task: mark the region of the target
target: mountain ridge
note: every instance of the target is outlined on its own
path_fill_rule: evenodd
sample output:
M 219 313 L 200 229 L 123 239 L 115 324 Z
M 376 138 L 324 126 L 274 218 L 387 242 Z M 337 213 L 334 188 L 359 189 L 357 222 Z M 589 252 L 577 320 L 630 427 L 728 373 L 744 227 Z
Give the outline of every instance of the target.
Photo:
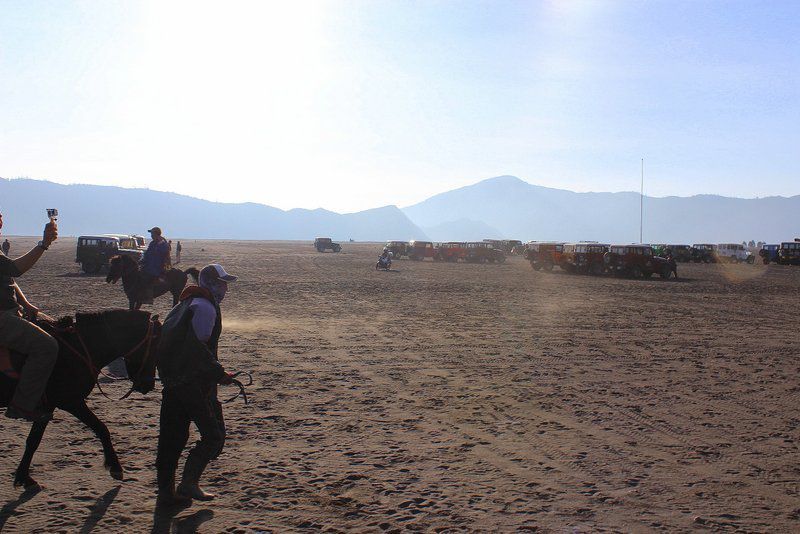
M 0 178 L 0 206 L 5 216 L 5 234 L 36 235 L 41 231 L 45 207 L 56 207 L 60 209 L 59 227 L 63 235 L 121 232 L 143 234 L 153 225 L 161 226 L 167 236 L 185 238 L 230 239 L 312 239 L 317 236 L 330 236 L 336 240 L 382 241 L 387 234 L 404 235 L 424 240 L 428 236 L 395 206 L 384 206 L 354 213 L 340 214 L 320 208 L 313 209 L 299 208 L 285 210 L 258 203 L 219 203 L 185 195 L 140 188 L 127 188 L 81 184 L 65 185 L 41 180 Z
M 639 238 L 640 193 L 634 192 L 576 192 L 531 184 L 514 176 L 503 175 L 435 195 L 421 202 L 402 208 L 409 218 L 422 228 L 442 227 L 464 218 L 495 228 L 506 238 L 567 241 L 590 240 L 624 242 L 636 242 Z M 774 241 L 800 233 L 797 214 L 800 210 L 800 195 L 790 197 L 774 196 L 749 199 L 710 194 L 688 196 L 644 197 L 644 238 L 650 242 L 740 242 L 745 239 L 768 239 Z M 471 235 L 469 239 L 481 239 L 479 235 Z

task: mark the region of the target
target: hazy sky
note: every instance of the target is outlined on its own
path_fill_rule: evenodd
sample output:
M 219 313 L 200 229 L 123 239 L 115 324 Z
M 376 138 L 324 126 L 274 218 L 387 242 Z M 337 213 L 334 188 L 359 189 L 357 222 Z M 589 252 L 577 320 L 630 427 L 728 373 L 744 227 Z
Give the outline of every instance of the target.
M 26 176 L 60 182 L 151 187 L 220 201 L 255 201 L 283 208 L 302 207 L 352 211 L 388 204 L 408 205 L 442 191 L 501 174 L 514 174 L 532 183 L 581 191 L 638 190 L 640 157 L 645 157 L 646 193 L 661 196 L 712 192 L 734 196 L 800 195 L 800 1 L 574 1 L 480 2 L 456 1 L 228 2 L 110 2 L 0 1 L 0 177 Z

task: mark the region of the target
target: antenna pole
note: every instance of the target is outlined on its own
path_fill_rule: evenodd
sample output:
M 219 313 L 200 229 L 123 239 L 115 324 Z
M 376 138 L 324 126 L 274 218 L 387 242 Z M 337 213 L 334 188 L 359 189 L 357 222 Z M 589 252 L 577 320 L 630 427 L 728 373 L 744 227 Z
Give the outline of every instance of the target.
M 641 160 L 641 181 L 640 204 L 640 243 L 643 243 L 643 179 L 644 181 L 643 172 L 643 157 Z

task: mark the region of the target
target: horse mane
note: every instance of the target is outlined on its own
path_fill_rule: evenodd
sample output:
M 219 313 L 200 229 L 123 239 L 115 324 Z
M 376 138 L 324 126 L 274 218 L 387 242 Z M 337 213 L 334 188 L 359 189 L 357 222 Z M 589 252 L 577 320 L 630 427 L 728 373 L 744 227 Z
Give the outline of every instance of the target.
M 137 265 L 137 262 L 131 256 L 124 254 L 118 254 L 116 255 L 115 255 L 110 258 L 110 262 L 114 262 L 115 260 L 130 264 Z

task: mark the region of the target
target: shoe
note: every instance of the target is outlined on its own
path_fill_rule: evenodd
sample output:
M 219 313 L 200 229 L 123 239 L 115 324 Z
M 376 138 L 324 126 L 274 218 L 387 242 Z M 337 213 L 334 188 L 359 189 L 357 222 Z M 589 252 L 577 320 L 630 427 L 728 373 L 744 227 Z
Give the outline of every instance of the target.
M 200 488 L 198 482 L 188 482 L 182 481 L 178 486 L 176 490 L 176 495 L 185 497 L 196 500 L 205 501 L 213 500 L 216 496 L 213 494 L 206 492 Z
M 25 410 L 12 404 L 7 409 L 5 413 L 6 417 L 13 419 L 19 419 L 34 423 L 45 423 L 51 420 L 53 415 L 52 410 L 49 410 L 38 408 L 32 411 Z

